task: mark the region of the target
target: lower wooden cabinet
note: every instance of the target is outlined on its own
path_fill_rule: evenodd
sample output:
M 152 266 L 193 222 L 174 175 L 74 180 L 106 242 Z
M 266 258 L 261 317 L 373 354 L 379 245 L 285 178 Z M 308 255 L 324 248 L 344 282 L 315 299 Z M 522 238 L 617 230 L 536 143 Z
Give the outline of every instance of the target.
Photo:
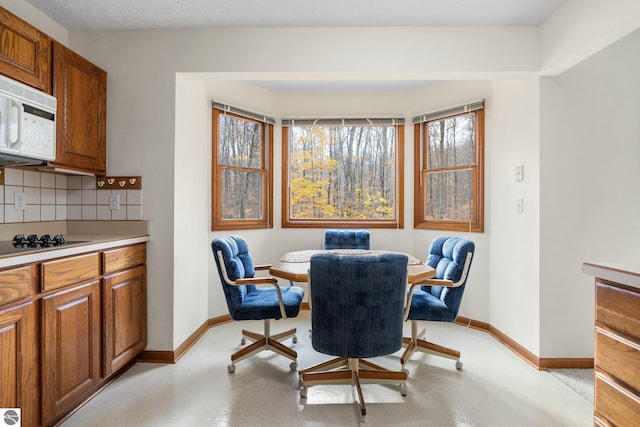
M 103 279 L 104 335 L 104 376 L 107 377 L 128 363 L 146 348 L 147 337 L 146 332 L 146 270 L 143 266 L 132 269 L 108 276 Z
M 55 425 L 100 388 L 114 374 L 133 361 L 147 344 L 146 243 L 141 243 L 107 250 L 90 252 L 12 268 L 0 271 L 0 407 L 22 408 L 22 426 Z
M 100 364 L 101 358 L 101 320 L 100 281 L 98 280 L 43 298 L 42 311 L 42 346 L 43 350 L 42 365 L 43 379 L 42 383 L 43 413 L 45 421 L 51 419 L 75 404 L 96 386 L 101 380 Z
M 40 418 L 39 371 L 39 355 L 38 330 L 36 306 L 32 301 L 18 306 L 0 311 L 0 407 L 7 408 L 22 408 L 22 426 L 34 426 L 39 424 Z
M 629 425 L 637 425 L 640 415 L 640 291 L 612 282 L 596 279 L 595 368 L 594 424 L 603 426 L 614 425 L 622 426 Z

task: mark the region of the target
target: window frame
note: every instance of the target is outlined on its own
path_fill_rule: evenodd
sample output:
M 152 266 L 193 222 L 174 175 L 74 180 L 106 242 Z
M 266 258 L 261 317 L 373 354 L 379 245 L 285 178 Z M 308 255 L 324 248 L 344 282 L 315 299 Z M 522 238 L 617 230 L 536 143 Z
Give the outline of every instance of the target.
M 212 171 L 211 176 L 212 180 L 211 225 L 211 230 L 226 230 L 259 229 L 273 228 L 273 146 L 274 126 L 270 123 L 240 114 L 222 110 L 213 105 L 212 110 Z M 219 164 L 219 150 L 220 146 L 219 135 L 220 115 L 226 115 L 256 123 L 261 126 L 261 160 L 260 168 L 238 167 Z M 260 171 L 264 177 L 262 185 L 262 218 L 256 219 L 222 219 L 222 173 L 228 169 L 235 170 Z
M 423 121 L 414 124 L 414 228 L 453 231 L 484 232 L 484 114 L 484 107 L 472 111 L 446 115 Z M 428 167 L 428 129 L 429 123 L 445 120 L 450 118 L 468 114 L 475 114 L 475 165 L 455 166 L 432 169 Z M 471 168 L 473 184 L 472 191 L 472 212 L 470 221 L 436 220 L 426 220 L 426 177 L 428 173 L 445 171 L 464 170 Z
M 396 185 L 394 190 L 396 199 L 396 218 L 393 220 L 364 220 L 360 219 L 354 220 L 332 219 L 294 219 L 290 218 L 290 211 L 289 207 L 290 203 L 290 174 L 289 161 L 290 157 L 289 148 L 289 125 L 283 123 L 282 130 L 282 228 L 400 228 L 404 228 L 404 137 L 405 129 L 404 124 L 396 124 L 392 126 L 397 127 L 396 136 L 396 166 L 395 177 Z

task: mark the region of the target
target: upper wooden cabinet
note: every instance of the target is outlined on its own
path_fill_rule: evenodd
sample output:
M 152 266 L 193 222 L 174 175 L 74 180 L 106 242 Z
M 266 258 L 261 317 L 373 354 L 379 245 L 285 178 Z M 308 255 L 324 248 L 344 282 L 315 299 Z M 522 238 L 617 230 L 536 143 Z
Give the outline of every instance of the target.
M 106 97 L 107 73 L 87 60 L 61 44 L 53 42 L 54 72 L 53 95 L 57 97 L 56 142 L 56 160 L 47 164 L 52 167 L 75 170 L 101 175 L 106 174 Z
M 48 93 L 52 92 L 52 79 L 51 68 L 52 58 L 51 49 L 52 41 L 48 36 L 3 8 L 0 8 L 0 73 Z

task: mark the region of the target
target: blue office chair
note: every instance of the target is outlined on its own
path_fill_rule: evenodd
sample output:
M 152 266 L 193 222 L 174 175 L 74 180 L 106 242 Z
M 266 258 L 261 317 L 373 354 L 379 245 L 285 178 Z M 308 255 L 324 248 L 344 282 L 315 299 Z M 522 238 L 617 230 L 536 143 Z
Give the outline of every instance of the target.
M 453 237 L 438 237 L 431 243 L 426 263 L 436 269 L 436 275 L 434 279 L 429 279 L 424 283 L 412 285 L 409 291 L 405 313 L 405 320 L 411 320 L 412 333 L 411 338 L 403 337 L 403 345 L 407 347 L 400 359 L 403 367 L 415 351 L 419 351 L 449 358 L 456 360 L 456 369 L 461 370 L 463 365 L 460 359 L 460 352 L 424 340 L 425 330 L 418 333 L 418 320 L 431 321 L 454 322 L 456 318 L 462 299 L 475 248 L 474 243 L 469 240 Z
M 301 398 L 307 397 L 307 387 L 319 384 L 353 384 L 356 388 L 362 415 L 367 414 L 360 383 L 383 383 L 400 384 L 402 394 L 406 395 L 406 371 L 392 371 L 364 359 L 393 353 L 402 348 L 403 313 L 407 275 L 407 255 L 392 253 L 373 255 L 344 255 L 325 253 L 311 256 L 309 281 L 312 312 L 312 346 L 318 352 L 339 357 L 300 371 Z
M 235 372 L 235 363 L 254 354 L 264 350 L 270 350 L 294 361 L 289 365 L 292 370 L 297 370 L 297 352 L 284 345 L 279 341 L 293 336 L 293 343 L 297 342 L 295 328 L 275 335 L 270 335 L 270 319 L 292 318 L 298 315 L 305 290 L 296 286 L 287 286 L 280 288 L 275 277 L 254 277 L 255 270 L 268 270 L 270 265 L 254 265 L 245 240 L 239 236 L 230 236 L 214 239 L 211 244 L 230 315 L 233 320 L 264 320 L 264 333 L 260 334 L 242 329 L 242 345 L 246 344 L 246 338 L 254 342 L 231 355 L 231 364 L 227 367 L 230 373 Z M 267 285 L 259 288 L 258 285 Z
M 345 230 L 329 229 L 324 231 L 324 238 L 323 249 L 359 249 L 370 250 L 370 235 L 368 230 Z

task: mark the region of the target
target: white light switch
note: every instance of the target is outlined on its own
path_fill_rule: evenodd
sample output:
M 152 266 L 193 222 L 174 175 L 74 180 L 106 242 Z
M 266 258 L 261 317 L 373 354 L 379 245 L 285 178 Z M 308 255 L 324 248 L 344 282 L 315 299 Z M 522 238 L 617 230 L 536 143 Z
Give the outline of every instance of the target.
M 516 213 L 523 213 L 523 198 L 517 198 L 516 201 Z
M 524 166 L 522 165 L 516 165 L 515 171 L 515 175 L 516 181 L 523 181 L 524 179 Z
M 120 206 L 119 198 L 119 194 L 117 193 L 111 193 L 109 197 L 109 209 L 112 210 L 119 210 Z

